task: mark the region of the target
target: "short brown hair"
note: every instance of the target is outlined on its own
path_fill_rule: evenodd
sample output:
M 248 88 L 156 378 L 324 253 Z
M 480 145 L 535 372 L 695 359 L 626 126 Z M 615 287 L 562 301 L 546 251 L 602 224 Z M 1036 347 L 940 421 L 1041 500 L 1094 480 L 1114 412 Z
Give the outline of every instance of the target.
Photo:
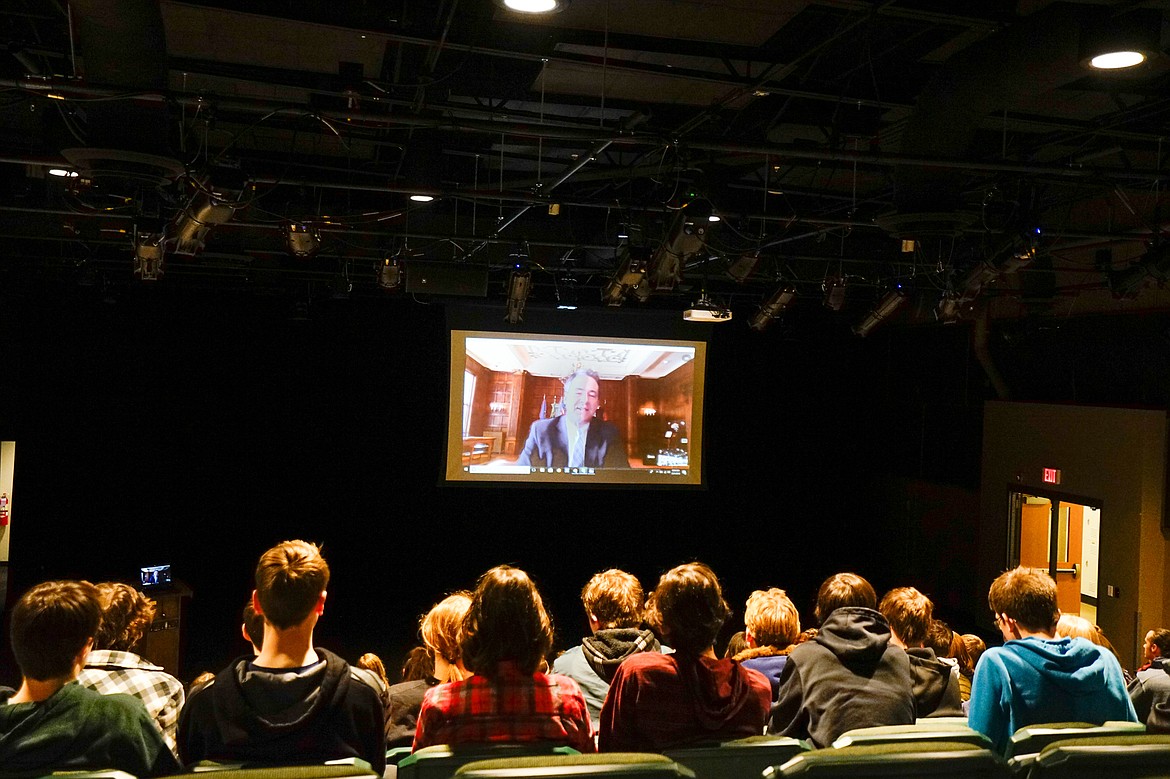
M 730 615 L 730 609 L 723 597 L 719 581 L 711 568 L 700 561 L 678 566 L 662 575 L 647 604 L 647 621 L 676 650 L 683 653 L 700 654 L 712 646 L 722 626 Z
M 471 605 L 462 624 L 464 665 L 475 674 L 492 676 L 501 661 L 514 661 L 521 673 L 530 674 L 537 671 L 553 643 L 552 624 L 536 586 L 524 571 L 503 564 L 489 570 L 481 577 L 473 594 Z
M 265 620 L 278 629 L 286 629 L 304 621 L 315 607 L 321 595 L 327 588 L 330 576 L 329 568 L 316 545 L 305 541 L 293 540 L 283 542 L 265 552 L 260 558 L 255 571 L 257 597 Z
M 956 644 L 962 645 L 962 650 L 965 654 L 966 649 L 962 642 L 961 638 L 957 638 L 953 630 L 943 620 L 932 619 L 925 641 L 924 646 L 932 649 L 938 657 L 959 657 L 955 653 Z
M 784 648 L 793 643 L 801 631 L 799 614 L 794 604 L 781 588 L 769 588 L 771 589 L 754 591 L 747 600 L 744 615 L 745 626 L 757 644 Z
M 449 595 L 433 607 L 420 621 L 420 635 L 427 648 L 440 656 L 450 664 L 457 664 L 462 658 L 461 635 L 463 621 L 472 604 L 472 596 L 469 592 L 461 591 Z
M 821 585 L 818 591 L 815 615 L 818 624 L 822 623 L 837 608 L 852 606 L 876 609 L 876 593 L 868 581 L 855 573 L 843 572 L 829 577 Z
M 899 587 L 891 590 L 883 596 L 878 609 L 888 622 L 892 631 L 902 643 L 909 647 L 919 647 L 925 643 L 933 616 L 933 605 L 929 598 L 914 587 Z
M 10 630 L 10 639 L 14 655 L 24 677 L 37 681 L 58 679 L 71 673 L 77 656 L 97 631 L 101 620 L 98 588 L 86 581 L 50 581 L 35 586 L 25 593 L 13 609 Z
M 1005 614 L 1030 631 L 1052 631 L 1059 617 L 1056 584 L 1048 572 L 1041 569 L 1020 566 L 1002 574 L 994 580 L 989 590 L 988 604 L 995 615 Z
M 596 618 L 602 629 L 638 627 L 642 621 L 644 594 L 639 580 L 633 575 L 618 569 L 608 569 L 593 576 L 581 592 L 581 600 L 586 611 Z
M 152 622 L 156 611 L 156 602 L 127 584 L 104 582 L 96 585 L 99 595 L 99 602 L 102 612 L 101 621 L 95 638 L 94 649 L 111 650 L 129 652 L 138 644 Z
M 1159 628 L 1151 631 L 1150 643 L 1158 648 L 1161 655 L 1166 657 L 1170 657 L 1170 630 L 1163 628 Z

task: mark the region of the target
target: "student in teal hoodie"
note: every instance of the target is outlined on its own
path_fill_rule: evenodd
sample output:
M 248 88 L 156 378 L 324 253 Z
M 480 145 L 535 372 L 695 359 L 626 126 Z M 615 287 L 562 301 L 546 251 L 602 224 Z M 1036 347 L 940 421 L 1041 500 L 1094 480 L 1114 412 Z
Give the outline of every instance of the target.
M 989 588 L 989 603 L 1005 641 L 1003 646 L 986 650 L 975 671 L 969 710 L 969 725 L 989 737 L 997 751 L 1004 753 L 1015 730 L 1030 725 L 1051 722 L 1081 721 L 1101 724 L 1109 720 L 1138 721 L 1128 695 L 1121 667 L 1113 654 L 1082 638 L 1056 638 L 1055 627 L 1060 615 L 1055 581 L 1042 569 L 1019 567 L 1000 575 Z

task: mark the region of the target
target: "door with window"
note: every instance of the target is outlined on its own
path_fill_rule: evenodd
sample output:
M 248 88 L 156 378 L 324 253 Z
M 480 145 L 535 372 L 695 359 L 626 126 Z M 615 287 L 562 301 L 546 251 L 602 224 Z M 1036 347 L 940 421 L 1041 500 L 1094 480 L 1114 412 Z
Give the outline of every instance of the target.
M 1096 623 L 1101 501 L 1090 498 L 1040 490 L 1019 491 L 1011 490 L 1009 494 L 1009 538 L 1008 567 L 1020 565 L 1048 570 L 1057 583 L 1058 606 L 1062 612 L 1082 616 Z

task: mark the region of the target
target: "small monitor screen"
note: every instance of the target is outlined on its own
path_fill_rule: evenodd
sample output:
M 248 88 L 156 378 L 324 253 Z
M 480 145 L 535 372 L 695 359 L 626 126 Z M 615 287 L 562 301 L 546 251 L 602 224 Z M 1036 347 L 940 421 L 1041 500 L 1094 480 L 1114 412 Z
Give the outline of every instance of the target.
M 702 485 L 702 410 L 706 342 L 485 332 L 451 330 L 450 405 L 446 473 L 447 481 L 587 485 L 645 484 L 689 486 Z
M 171 584 L 171 566 L 167 564 L 144 567 L 140 568 L 141 586 L 146 587 L 165 586 Z

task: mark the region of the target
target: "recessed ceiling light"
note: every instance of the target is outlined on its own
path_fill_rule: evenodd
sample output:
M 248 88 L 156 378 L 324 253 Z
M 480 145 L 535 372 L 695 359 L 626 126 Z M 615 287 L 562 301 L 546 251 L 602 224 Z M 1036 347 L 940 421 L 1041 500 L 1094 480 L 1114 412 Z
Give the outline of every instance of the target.
M 1093 68 L 1112 70 L 1133 67 L 1144 62 L 1147 57 L 1140 51 L 1115 51 L 1098 55 L 1092 58 L 1090 62 Z
M 410 200 L 417 202 L 430 202 L 434 200 L 434 197 L 430 195 L 420 194 L 410 195 Z
M 48 171 L 49 175 L 57 177 L 78 177 L 78 172 L 60 168 L 50 168 Z
M 708 217 L 708 221 L 713 223 L 721 221 L 721 217 L 717 215 L 713 214 Z
M 562 10 L 567 3 L 566 0 L 503 0 L 503 5 L 512 10 L 523 13 L 544 13 Z

